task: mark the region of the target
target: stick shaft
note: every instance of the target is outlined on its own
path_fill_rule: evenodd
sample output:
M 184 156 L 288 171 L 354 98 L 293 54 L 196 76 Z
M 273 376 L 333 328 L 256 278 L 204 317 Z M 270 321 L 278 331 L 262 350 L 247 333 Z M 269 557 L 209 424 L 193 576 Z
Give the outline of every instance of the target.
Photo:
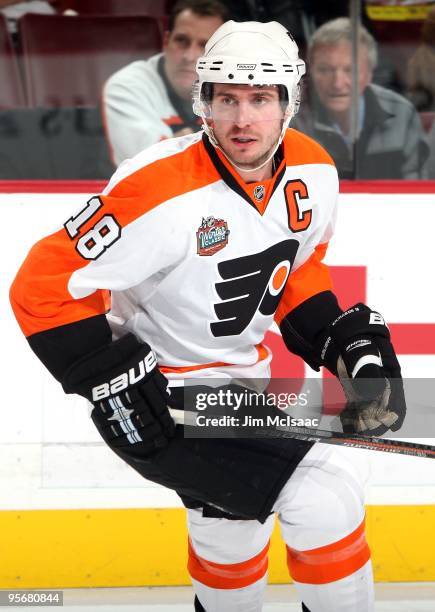
M 264 428 L 255 431 L 270 437 L 295 439 L 339 445 L 349 447 L 401 454 L 418 457 L 431 458 L 435 458 L 435 446 L 427 445 L 409 441 L 401 441 L 372 436 L 361 436 L 357 434 L 352 435 L 339 432 L 332 432 L 324 430 L 320 430 L 310 431 L 309 429 L 299 428 L 285 429 L 287 428 L 277 428 L 273 430 Z M 196 426 L 196 418 L 198 413 L 191 411 L 186 411 L 170 408 L 169 410 L 172 417 L 177 425 Z

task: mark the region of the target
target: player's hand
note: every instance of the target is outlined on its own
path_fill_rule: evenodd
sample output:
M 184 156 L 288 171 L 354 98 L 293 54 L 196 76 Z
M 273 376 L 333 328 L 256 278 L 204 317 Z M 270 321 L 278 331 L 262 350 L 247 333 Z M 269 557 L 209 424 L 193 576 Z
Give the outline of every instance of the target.
M 341 357 L 338 358 L 338 376 L 344 391 L 347 401 L 346 407 L 340 414 L 340 418 L 344 433 L 354 433 L 376 435 L 380 435 L 389 429 L 392 429 L 399 418 L 399 414 L 389 409 L 391 393 L 391 385 L 389 380 L 383 376 L 381 370 L 379 373 L 379 384 L 383 386 L 383 390 L 378 394 L 374 395 L 370 393 L 372 386 L 371 379 L 353 379 L 349 378 L 347 370 Z M 366 395 L 364 392 L 364 385 L 361 389 L 361 383 L 367 385 L 369 393 Z M 355 390 L 355 384 L 360 385 L 358 391 Z
M 159 370 L 155 356 L 149 345 L 139 342 L 133 334 L 128 334 L 120 339 L 99 349 L 71 366 L 64 377 L 63 386 L 67 393 L 76 393 L 85 397 L 93 403 L 92 418 L 101 435 L 113 450 L 125 451 L 140 458 L 145 458 L 165 447 L 175 431 L 175 425 L 168 409 L 170 398 L 167 389 L 167 380 Z
M 406 406 L 400 368 L 395 352 L 390 340 L 390 333 L 381 315 L 360 303 L 347 310 L 330 325 L 322 352 L 325 364 L 337 375 L 343 387 L 347 400 L 346 408 L 340 416 L 344 432 L 377 435 L 381 435 L 389 429 L 396 431 L 402 426 L 406 411 Z

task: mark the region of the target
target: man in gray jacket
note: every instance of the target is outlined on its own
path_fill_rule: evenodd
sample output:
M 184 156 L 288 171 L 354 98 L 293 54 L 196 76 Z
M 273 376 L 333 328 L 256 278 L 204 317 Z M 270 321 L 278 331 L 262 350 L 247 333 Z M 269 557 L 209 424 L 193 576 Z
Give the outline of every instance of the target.
M 412 104 L 403 97 L 387 89 L 371 83 L 372 76 L 377 60 L 377 52 L 375 40 L 363 26 L 359 27 L 358 91 L 352 92 L 352 29 L 350 20 L 344 17 L 329 21 L 316 30 L 309 43 L 308 62 L 310 67 L 311 81 L 308 88 L 308 98 L 301 113 L 297 116 L 291 126 L 310 135 L 324 146 L 334 159 L 341 179 L 413 179 L 426 178 L 426 162 L 428 155 L 428 148 L 418 113 Z M 355 111 L 354 118 L 351 112 L 353 103 Z

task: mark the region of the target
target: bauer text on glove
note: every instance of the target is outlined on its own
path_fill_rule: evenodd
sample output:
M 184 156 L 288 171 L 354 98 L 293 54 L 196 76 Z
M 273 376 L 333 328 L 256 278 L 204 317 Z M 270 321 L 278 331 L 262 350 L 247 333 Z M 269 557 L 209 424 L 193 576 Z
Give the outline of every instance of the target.
M 127 452 L 140 458 L 150 456 L 167 445 L 169 439 L 174 435 L 175 425 L 168 411 L 168 403 L 170 399 L 167 389 L 167 380 L 158 369 L 155 354 L 147 344 L 139 342 L 133 334 L 128 335 L 99 349 L 81 359 L 70 367 L 63 380 L 63 387 L 67 393 L 76 393 L 89 399 L 93 403 L 92 418 L 100 434 L 112 449 Z

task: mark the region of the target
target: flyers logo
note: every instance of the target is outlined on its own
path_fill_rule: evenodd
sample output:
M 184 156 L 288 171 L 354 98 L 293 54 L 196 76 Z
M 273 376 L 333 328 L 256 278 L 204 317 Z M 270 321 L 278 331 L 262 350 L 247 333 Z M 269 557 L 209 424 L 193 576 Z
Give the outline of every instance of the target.
M 288 239 L 271 247 L 260 253 L 218 263 L 218 271 L 223 281 L 216 283 L 215 288 L 218 295 L 222 301 L 214 305 L 214 310 L 219 321 L 210 323 L 211 333 L 216 337 L 235 335 L 242 333 L 252 320 L 257 310 L 264 316 L 273 315 L 278 305 L 297 252 L 299 244 L 296 240 Z

